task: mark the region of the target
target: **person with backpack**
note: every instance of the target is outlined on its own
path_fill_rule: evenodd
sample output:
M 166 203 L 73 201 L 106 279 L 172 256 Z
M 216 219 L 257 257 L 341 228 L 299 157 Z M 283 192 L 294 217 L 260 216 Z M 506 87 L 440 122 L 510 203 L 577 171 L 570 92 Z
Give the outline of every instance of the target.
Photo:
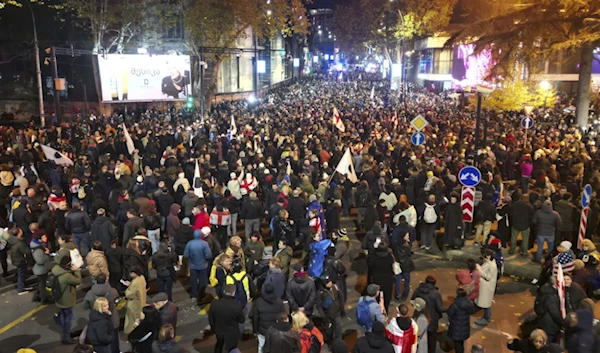
M 48 276 L 47 285 L 51 293 L 51 298 L 55 303 L 60 312 L 53 316 L 55 321 L 62 329 L 61 344 L 68 345 L 75 343 L 71 338 L 71 328 L 73 317 L 73 309 L 76 304 L 76 287 L 82 283 L 82 278 L 81 271 L 73 267 L 70 256 L 61 257 L 60 263 L 54 266 L 51 271 L 51 275 Z
M 345 277 L 346 269 L 343 263 L 335 257 L 337 251 L 333 244 L 327 250 L 327 256 L 324 262 L 324 273 L 327 273 L 333 280 L 338 289 L 343 293 L 346 289 Z M 344 298 L 346 299 L 346 295 Z
M 301 353 L 320 353 L 324 343 L 324 338 L 321 332 L 313 323 L 305 313 L 301 311 L 296 311 L 292 313 L 292 321 L 293 329 L 300 334 Z
M 172 292 L 173 284 L 176 279 L 175 267 L 178 262 L 177 255 L 171 251 L 171 246 L 165 242 L 161 242 L 159 246 L 158 252 L 153 255 L 152 260 L 152 266 L 156 271 L 158 290 L 167 294 L 168 299 L 172 301 Z
M 436 286 L 437 281 L 434 276 L 428 275 L 423 283 L 420 284 L 414 292 L 412 298 L 413 301 L 419 298 L 423 299 L 425 301 L 430 320 L 427 329 L 427 345 L 429 353 L 435 353 L 437 342 L 437 332 L 439 324 L 439 321 L 446 309 L 444 308 L 442 298 Z
M 258 353 L 262 353 L 265 342 L 265 337 L 269 328 L 275 324 L 277 319 L 277 314 L 286 310 L 282 299 L 276 295 L 274 284 L 266 284 L 260 296 L 252 306 L 252 311 L 249 316 L 252 322 L 253 330 L 257 337 L 258 343 Z
M 269 260 L 269 269 L 267 273 L 266 278 L 261 288 L 261 292 L 265 290 L 267 284 L 272 284 L 275 289 L 275 293 L 278 298 L 283 298 L 285 291 L 285 286 L 287 282 L 287 279 L 284 275 L 281 270 L 281 262 L 279 258 L 274 257 Z
M 190 270 L 190 276 L 192 291 L 192 300 L 198 300 L 198 286 L 200 291 L 200 298 L 204 298 L 205 294 L 205 290 L 208 283 L 207 279 L 208 273 L 208 262 L 213 256 L 210 250 L 208 243 L 201 238 L 202 233 L 201 230 L 194 230 L 194 240 L 188 242 L 184 250 L 184 258 L 188 259 L 188 262 Z
M 34 237 L 30 244 L 30 247 L 35 264 L 32 269 L 33 274 L 38 278 L 38 289 L 34 295 L 34 301 L 39 301 L 43 303 L 48 302 L 45 286 L 47 277 L 50 270 L 50 251 L 46 246 L 48 239 L 46 233 L 37 233 Z
M 293 329 L 292 325 L 289 321 L 289 315 L 285 312 L 279 312 L 277 316 L 275 324 L 268 329 L 265 338 L 265 343 L 263 349 L 263 353 L 273 353 L 288 352 L 293 353 L 295 352 L 300 353 L 301 351 L 300 338 L 298 333 Z
M 386 338 L 385 333 L 385 323 L 377 321 L 373 323 L 373 326 L 371 332 L 367 332 L 364 336 L 358 339 L 355 343 L 353 353 L 394 353 L 394 348 L 391 342 Z
M 367 295 L 359 298 L 357 309 L 356 307 L 357 323 L 367 332 L 371 332 L 374 322 L 378 322 L 385 323 L 386 319 L 384 308 L 383 298 L 380 294 L 380 286 L 376 284 L 369 284 L 367 287 Z
M 119 314 L 116 308 L 116 301 L 119 295 L 116 289 L 110 286 L 105 275 L 104 274 L 100 274 L 95 277 L 95 282 L 86 294 L 84 298 L 84 305 L 87 309 L 94 310 L 94 304 L 98 298 L 106 298 L 109 306 L 108 309 L 111 313 L 113 329 L 112 336 L 113 334 L 112 347 L 112 353 L 119 353 L 119 341 L 118 330 L 120 321 L 119 320 Z
M 296 263 L 293 267 L 294 272 L 293 277 L 287 284 L 286 295 L 291 311 L 299 311 L 305 313 L 307 316 L 311 316 L 313 312 L 313 308 L 316 297 L 316 286 L 314 280 L 307 275 L 303 268 L 302 264 Z
M 436 203 L 435 195 L 428 195 L 428 199 L 420 211 L 420 218 L 421 222 L 420 226 L 421 236 L 421 247 L 419 248 L 429 251 L 433 242 L 437 225 L 439 220 L 440 212 L 439 208 Z
M 343 296 L 333 282 L 332 278 L 325 274 L 320 277 L 321 289 L 318 293 L 316 305 L 318 311 L 328 332 L 327 336 L 330 338 L 329 342 L 331 342 L 338 338 L 342 338 L 342 326 L 341 317 L 345 315 L 345 304 Z
M 235 299 L 236 293 L 236 285 L 232 284 L 227 284 L 223 286 L 222 296 L 218 299 L 212 302 L 208 313 L 209 324 L 216 337 L 216 341 L 214 353 L 223 353 L 223 348 L 225 348 L 225 353 L 230 352 L 237 347 L 239 341 L 242 335 L 239 329 L 239 325 L 244 323 L 246 318 L 242 305 Z
M 245 243 L 243 250 L 245 255 L 246 261 L 246 269 L 248 269 L 248 272 L 256 276 L 260 275 L 257 270 L 259 263 L 263 256 L 265 245 L 261 238 L 262 238 L 260 232 L 253 232 L 250 236 L 250 240 Z
M 86 339 L 93 347 L 95 353 L 111 353 L 111 345 L 114 338 L 113 333 L 114 329 L 113 322 L 111 319 L 112 313 L 110 310 L 109 302 L 105 297 L 100 297 L 95 300 L 92 310 L 89 315 L 89 319 L 86 334 Z
M 240 259 L 235 259 L 232 264 L 232 271 L 226 275 L 225 284 L 230 284 L 235 286 L 235 294 L 234 298 L 242 307 L 245 317 L 248 312 L 248 307 L 247 305 L 251 298 L 253 298 L 256 291 L 254 283 L 247 274 L 242 265 Z M 243 323 L 240 326 L 240 332 L 244 332 Z

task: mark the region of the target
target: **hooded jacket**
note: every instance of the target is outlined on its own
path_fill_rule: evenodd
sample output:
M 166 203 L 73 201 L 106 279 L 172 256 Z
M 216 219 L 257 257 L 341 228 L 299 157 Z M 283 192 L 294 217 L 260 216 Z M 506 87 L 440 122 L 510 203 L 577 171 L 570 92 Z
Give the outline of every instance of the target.
M 513 229 L 520 231 L 528 229 L 535 212 L 534 207 L 528 202 L 520 201 L 520 200 L 511 204 L 509 215 L 510 223 Z
M 13 236 L 9 237 L 7 242 L 10 244 L 10 248 L 11 262 L 13 266 L 17 267 L 26 265 L 27 261 L 27 256 L 30 252 L 25 242 L 24 235 L 20 238 Z
M 413 319 L 406 317 L 398 317 L 391 320 L 386 327 L 385 334 L 387 338 L 391 341 L 395 352 L 398 353 L 406 353 L 415 352 L 418 341 L 418 327 L 416 323 Z
M 181 222 L 178 215 L 180 210 L 181 210 L 181 206 L 177 204 L 172 204 L 170 209 L 170 213 L 168 217 L 167 218 L 166 225 L 166 229 L 169 236 L 170 237 L 174 237 L 177 231 L 181 226 Z
M 316 296 L 316 289 L 315 282 L 310 277 L 306 276 L 306 273 L 295 273 L 293 278 L 288 283 L 286 291 L 286 296 L 292 312 L 298 310 L 299 307 L 304 307 L 305 313 L 309 316 L 312 314 Z
M 112 314 L 111 316 L 113 327 L 119 327 L 119 314 L 115 307 L 116 306 L 115 302 L 119 295 L 116 289 L 112 288 L 108 282 L 101 284 L 97 283 L 92 285 L 91 289 L 87 292 L 84 298 L 84 305 L 86 309 L 93 310 L 93 306 L 96 299 L 103 297 L 107 299 L 109 304 L 109 309 Z
M 560 216 L 562 223 L 561 227 L 557 230 L 562 231 L 573 231 L 575 228 L 574 220 L 577 214 L 579 213 L 576 207 L 570 202 L 566 200 L 559 200 L 555 205 L 555 210 Z
M 106 313 L 102 313 L 96 310 L 92 310 L 89 315 L 89 320 L 86 335 L 86 339 L 94 346 L 108 346 L 112 343 L 113 335 L 113 330 L 114 330 L 110 315 Z
M 567 336 L 566 348 L 568 352 L 587 353 L 591 353 L 595 351 L 595 340 L 593 330 L 593 319 L 594 321 L 593 313 L 587 310 L 579 310 L 576 312 L 577 320 L 577 325 L 569 330 Z
M 190 184 L 188 180 L 185 178 L 185 174 L 184 173 L 180 173 L 178 174 L 178 178 L 175 182 L 173 186 L 173 190 L 176 191 L 180 187 L 178 186 L 182 186 L 185 192 L 187 193 L 187 192 L 190 188 Z
M 447 311 L 450 325 L 448 331 L 448 336 L 451 340 L 458 341 L 466 341 L 470 336 L 470 316 L 475 313 L 476 309 L 475 305 L 466 297 L 457 297 L 453 303 L 450 306 Z
M 111 241 L 115 236 L 115 227 L 112 223 L 107 217 L 103 216 L 98 216 L 94 221 L 91 228 L 91 243 L 96 241 L 100 241 L 104 250 L 108 249 L 110 247 Z
M 294 330 L 292 328 L 292 324 L 289 322 L 278 322 L 269 328 L 265 337 L 265 344 L 263 348 L 263 353 L 276 353 L 285 352 L 287 353 L 300 352 L 301 350 L 299 334 Z
M 355 344 L 353 353 L 394 353 L 394 348 L 392 344 L 385 336 L 370 332 L 367 332 L 364 337 L 358 339 Z
M 556 234 L 556 230 L 561 228 L 562 224 L 562 221 L 560 216 L 557 212 L 552 210 L 552 204 L 550 200 L 546 200 L 543 204 L 541 209 L 535 212 L 532 223 L 536 225 L 536 231 L 538 235 L 549 236 L 553 236 Z
M 541 329 L 549 335 L 556 335 L 560 330 L 564 322 L 560 310 L 560 301 L 557 289 L 553 287 L 550 283 L 546 283 L 540 288 L 540 292 L 536 301 L 535 311 L 538 317 L 538 323 Z
M 252 312 L 249 314 L 252 321 L 253 332 L 266 336 L 267 332 L 271 326 L 275 325 L 278 313 L 285 312 L 283 300 L 277 296 L 275 292 L 268 293 L 263 291 L 260 298 L 257 299 L 252 308 Z
M 60 288 L 60 290 L 62 293 L 61 297 L 55 303 L 57 307 L 61 309 L 72 308 L 76 305 L 76 287 L 81 284 L 82 278 L 81 271 L 71 271 L 64 268 L 59 265 L 55 265 L 51 271 L 53 275 L 57 276 Z
M 207 242 L 201 239 L 201 231 L 197 230 L 194 233 L 194 239 L 187 243 L 185 247 L 183 256 L 189 260 L 189 265 L 190 269 L 197 270 L 203 270 L 207 269 L 208 265 L 208 261 L 212 258 L 212 254 Z
M 430 283 L 421 283 L 417 289 L 413 292 L 412 300 L 418 298 L 422 298 L 426 303 L 426 307 L 430 315 L 430 320 L 426 331 L 433 332 L 437 332 L 438 328 L 439 320 L 442 315 L 446 310 L 443 305 L 442 299 L 437 287 Z
M 45 252 L 46 248 L 44 244 L 34 239 L 30 244 L 30 248 L 32 252 L 33 260 L 34 258 L 35 263 L 32 269 L 34 276 L 42 276 L 47 274 L 50 270 L 50 258 Z
M 86 257 L 86 260 L 88 267 L 89 272 L 92 277 L 95 277 L 101 273 L 105 274 L 108 278 L 109 274 L 107 260 L 103 251 L 96 250 L 92 249 Z
M 175 235 L 175 251 L 179 256 L 183 255 L 185 248 L 189 241 L 194 240 L 194 231 L 191 226 L 186 224 L 182 224 L 180 228 L 177 231 Z

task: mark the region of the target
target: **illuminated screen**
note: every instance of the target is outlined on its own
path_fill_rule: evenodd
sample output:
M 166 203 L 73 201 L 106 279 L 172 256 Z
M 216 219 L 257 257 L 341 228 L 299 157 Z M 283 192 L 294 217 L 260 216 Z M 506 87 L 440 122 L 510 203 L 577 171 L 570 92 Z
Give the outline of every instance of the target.
M 452 67 L 452 71 L 453 83 L 460 86 L 474 85 L 484 83 L 484 79 L 488 76 L 494 64 L 490 50 L 485 50 L 477 54 L 473 54 L 475 47 L 473 44 L 467 44 L 465 45 L 459 45 L 454 48 Z
M 101 82 L 102 97 L 103 101 L 138 101 L 161 100 L 174 100 L 185 99 L 191 91 L 190 70 L 190 57 L 173 55 L 128 55 L 110 54 L 105 56 L 97 56 L 98 60 Z
M 266 73 L 266 61 L 264 60 L 258 60 L 258 63 L 257 70 L 259 74 L 263 74 Z

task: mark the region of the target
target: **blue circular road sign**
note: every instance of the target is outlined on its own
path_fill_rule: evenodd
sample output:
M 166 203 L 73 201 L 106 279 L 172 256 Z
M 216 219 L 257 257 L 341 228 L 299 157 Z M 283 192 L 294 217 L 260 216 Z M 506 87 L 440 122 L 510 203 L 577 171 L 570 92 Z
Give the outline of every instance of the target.
M 464 186 L 469 187 L 474 187 L 478 185 L 481 180 L 481 173 L 477 167 L 471 166 L 464 166 L 460 171 L 458 175 L 460 183 Z
M 534 122 L 534 119 L 528 116 L 526 116 L 522 118 L 521 122 L 521 126 L 525 129 L 529 129 L 533 126 Z
M 412 144 L 416 146 L 419 146 L 425 143 L 425 136 L 423 133 L 419 132 L 415 132 L 411 137 Z

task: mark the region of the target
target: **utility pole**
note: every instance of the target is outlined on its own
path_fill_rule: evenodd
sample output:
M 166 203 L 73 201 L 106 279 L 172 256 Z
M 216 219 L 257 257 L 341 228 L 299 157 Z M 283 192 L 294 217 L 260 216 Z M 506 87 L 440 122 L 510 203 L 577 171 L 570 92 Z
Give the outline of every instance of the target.
M 45 117 L 44 106 L 42 82 L 41 74 L 40 57 L 38 39 L 37 35 L 36 22 L 35 16 L 29 1 L 27 1 L 28 6 L 30 11 L 33 25 L 34 47 L 34 52 L 36 68 L 36 74 L 38 94 L 38 99 L 40 119 L 40 123 L 43 128 L 45 125 Z
M 478 164 L 478 158 L 479 142 L 481 113 L 482 97 L 482 93 L 478 92 L 477 93 L 477 107 L 476 120 L 475 141 L 475 146 L 474 161 L 476 167 Z
M 45 50 L 47 53 L 51 55 L 50 62 L 51 69 L 53 78 L 54 100 L 55 108 L 56 112 L 55 112 L 57 120 L 60 124 L 61 120 L 60 97 L 59 98 L 58 80 L 59 82 L 58 75 L 56 53 L 54 46 L 53 46 Z

